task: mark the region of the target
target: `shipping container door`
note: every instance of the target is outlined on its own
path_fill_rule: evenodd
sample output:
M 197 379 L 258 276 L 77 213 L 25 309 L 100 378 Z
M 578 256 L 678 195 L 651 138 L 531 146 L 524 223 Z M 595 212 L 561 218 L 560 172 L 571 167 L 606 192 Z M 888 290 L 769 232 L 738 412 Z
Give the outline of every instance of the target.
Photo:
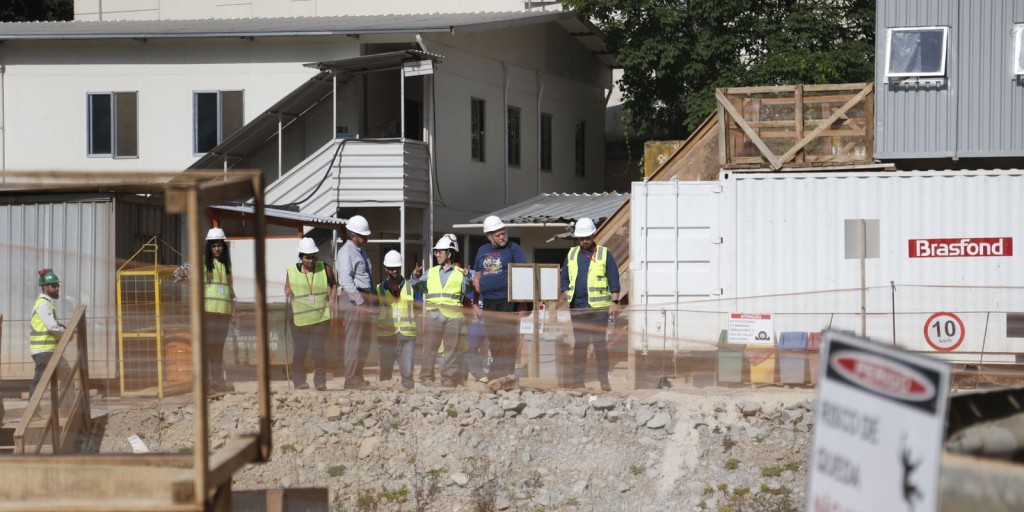
M 718 183 L 669 181 L 665 182 L 635 182 L 631 199 L 631 276 L 633 304 L 633 343 L 636 349 L 667 350 L 687 350 L 712 348 L 719 329 L 717 297 L 721 295 L 720 274 L 720 250 L 721 244 L 719 204 L 722 187 Z

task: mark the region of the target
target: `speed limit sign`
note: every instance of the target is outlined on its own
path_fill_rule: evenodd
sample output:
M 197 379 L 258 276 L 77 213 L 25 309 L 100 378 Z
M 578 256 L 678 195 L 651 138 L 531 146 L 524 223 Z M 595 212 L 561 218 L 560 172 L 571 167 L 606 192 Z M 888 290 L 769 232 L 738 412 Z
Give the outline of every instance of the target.
M 937 312 L 930 316 L 926 322 L 924 328 L 925 339 L 930 346 L 937 351 L 944 352 L 949 352 L 958 348 L 963 342 L 965 335 L 965 329 L 963 321 L 955 314 L 950 312 Z

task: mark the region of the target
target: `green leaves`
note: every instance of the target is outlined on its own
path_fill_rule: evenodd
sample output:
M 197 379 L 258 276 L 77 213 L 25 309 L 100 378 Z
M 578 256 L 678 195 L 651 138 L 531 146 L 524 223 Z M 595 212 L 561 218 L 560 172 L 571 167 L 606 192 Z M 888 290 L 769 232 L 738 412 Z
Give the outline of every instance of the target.
M 597 24 L 602 30 L 611 49 L 618 54 L 624 73 L 620 84 L 628 113 L 627 127 L 641 137 L 684 138 L 715 110 L 715 88 L 761 85 L 858 82 L 873 80 L 874 2 L 870 0 L 567 0 L 566 5 Z

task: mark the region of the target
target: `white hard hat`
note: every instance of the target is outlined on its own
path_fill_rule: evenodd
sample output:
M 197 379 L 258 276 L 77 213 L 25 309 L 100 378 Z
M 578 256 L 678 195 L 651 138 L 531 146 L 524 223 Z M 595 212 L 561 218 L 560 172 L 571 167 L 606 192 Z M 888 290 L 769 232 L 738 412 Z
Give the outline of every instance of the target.
M 215 227 L 209 230 L 206 236 L 206 240 L 226 240 L 226 236 L 224 231 L 221 228 Z
M 382 264 L 386 267 L 394 268 L 398 268 L 403 266 L 403 260 L 402 256 L 399 252 L 394 250 L 390 250 L 385 256 Z
M 451 250 L 457 252 L 459 251 L 459 249 L 457 241 L 457 237 L 453 234 L 445 234 L 438 240 L 434 247 L 435 250 Z
M 297 250 L 301 254 L 315 254 L 319 252 L 318 247 L 312 239 L 307 237 L 308 238 L 302 238 L 299 242 Z
M 485 218 L 483 225 L 483 232 L 486 234 L 499 230 L 506 227 L 506 226 L 499 217 L 492 215 Z
M 596 232 L 596 227 L 593 221 L 590 218 L 584 217 L 576 220 L 573 236 L 577 238 L 593 236 Z
M 369 236 L 371 232 L 367 220 L 361 214 L 350 217 L 346 225 L 348 231 L 364 236 Z

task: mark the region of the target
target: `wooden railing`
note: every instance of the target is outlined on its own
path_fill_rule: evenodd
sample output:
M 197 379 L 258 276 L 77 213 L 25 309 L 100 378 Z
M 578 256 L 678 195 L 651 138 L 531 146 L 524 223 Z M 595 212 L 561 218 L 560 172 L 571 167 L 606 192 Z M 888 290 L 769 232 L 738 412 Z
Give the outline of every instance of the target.
M 87 347 L 88 341 L 86 324 L 85 305 L 78 305 L 27 405 L 21 420 L 14 434 L 15 454 L 66 453 L 74 451 L 80 434 L 89 432 L 91 425 L 91 413 L 90 409 Z
M 818 165 L 854 164 L 871 163 L 873 158 L 873 84 L 869 83 L 727 88 L 717 90 L 719 143 L 719 163 L 724 167 L 767 167 L 774 171 Z

